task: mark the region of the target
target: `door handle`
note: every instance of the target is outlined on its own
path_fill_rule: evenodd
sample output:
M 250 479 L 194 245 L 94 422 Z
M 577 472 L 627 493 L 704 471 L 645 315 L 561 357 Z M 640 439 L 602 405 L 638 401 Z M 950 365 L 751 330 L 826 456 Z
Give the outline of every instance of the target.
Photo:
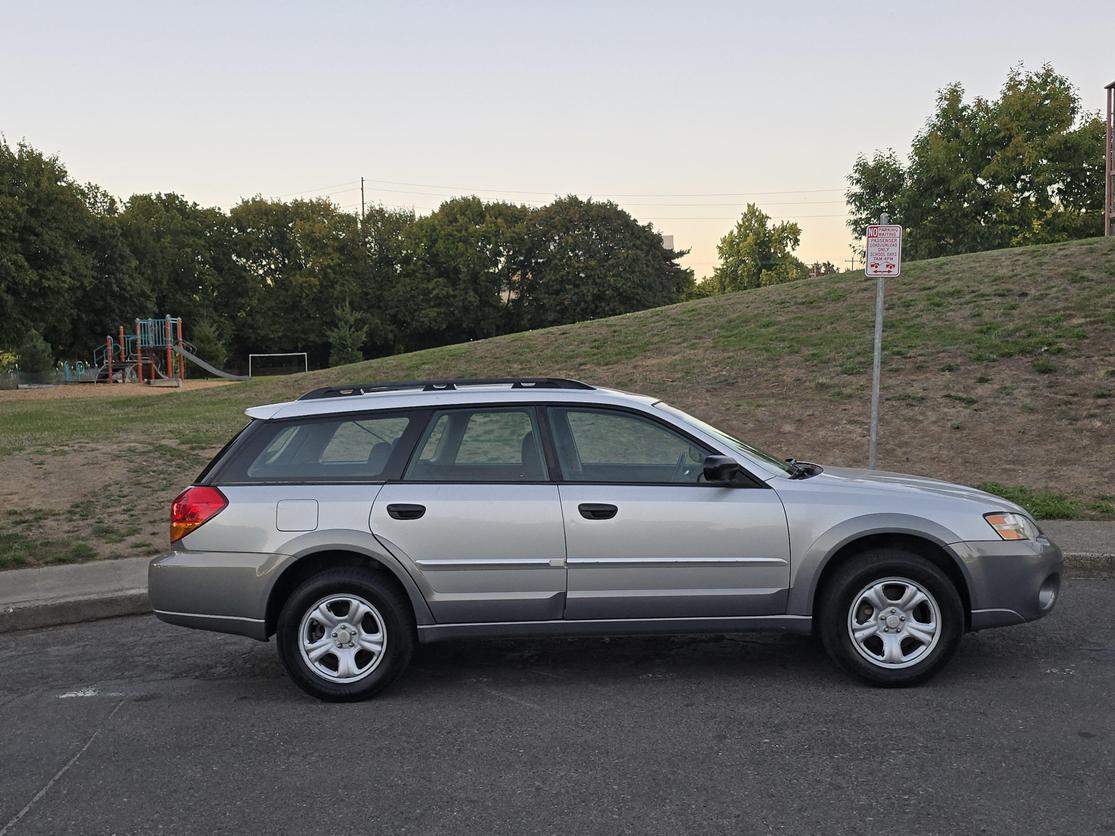
M 388 504 L 387 511 L 390 517 L 399 520 L 412 520 L 421 518 L 426 513 L 426 507 L 419 504 Z
M 601 503 L 582 503 L 578 507 L 581 516 L 590 520 L 601 520 L 610 519 L 616 516 L 618 509 L 616 505 Z

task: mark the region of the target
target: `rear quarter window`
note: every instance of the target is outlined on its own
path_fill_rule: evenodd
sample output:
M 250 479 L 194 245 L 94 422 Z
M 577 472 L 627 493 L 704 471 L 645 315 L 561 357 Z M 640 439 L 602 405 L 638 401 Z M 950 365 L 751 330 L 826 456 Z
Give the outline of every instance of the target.
M 415 413 L 373 415 L 342 415 L 299 420 L 265 422 L 252 436 L 252 443 L 237 451 L 233 462 L 220 473 L 221 481 L 237 483 L 379 481 L 389 478 L 406 458 L 409 434 L 417 430 L 418 417 Z

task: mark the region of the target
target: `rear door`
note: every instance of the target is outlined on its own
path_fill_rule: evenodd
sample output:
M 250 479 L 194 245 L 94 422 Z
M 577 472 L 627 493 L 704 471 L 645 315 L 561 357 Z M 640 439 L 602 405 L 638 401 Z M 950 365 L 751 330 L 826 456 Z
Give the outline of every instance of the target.
M 565 537 L 557 485 L 551 482 L 542 449 L 536 409 L 530 406 L 482 407 L 444 409 L 433 413 L 400 482 L 385 484 L 372 509 L 371 528 L 378 539 L 412 570 L 437 621 L 445 623 L 555 620 L 562 618 L 565 588 Z
M 754 487 L 722 487 L 703 483 L 703 458 L 712 450 L 664 423 L 637 412 L 601 408 L 555 407 L 546 410 L 562 475 L 560 492 L 566 531 L 568 587 L 564 617 L 571 619 L 680 618 L 768 615 L 784 612 L 789 581 L 788 521 L 776 492 L 757 482 Z

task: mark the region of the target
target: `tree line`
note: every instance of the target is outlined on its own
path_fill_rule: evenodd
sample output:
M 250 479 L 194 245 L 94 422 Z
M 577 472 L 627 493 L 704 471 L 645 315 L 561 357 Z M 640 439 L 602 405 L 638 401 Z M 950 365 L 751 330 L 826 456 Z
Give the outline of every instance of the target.
M 693 273 L 678 264 L 685 252 L 666 248 L 660 235 L 613 204 L 565 196 L 539 208 L 467 197 L 449 199 L 429 216 L 377 206 L 358 218 L 325 199 L 276 200 L 255 196 L 228 210 L 201 206 L 177 194 L 139 194 L 121 202 L 96 185 L 75 183 L 60 160 L 24 144 L 0 143 L 0 351 L 18 348 L 32 331 L 42 334 L 55 358 L 84 358 L 117 324 L 167 313 L 185 318 L 186 335 L 206 360 L 240 366 L 250 352 L 308 351 L 313 365 L 342 362 L 628 312 L 678 301 L 694 290 Z
M 792 220 L 777 223 L 752 203 L 718 245 L 719 263 L 712 276 L 698 283 L 650 224 L 642 225 L 615 204 L 566 196 L 541 207 L 454 197 L 426 216 L 376 205 L 359 218 L 324 199 L 244 199 L 230 210 L 201 206 L 178 194 L 139 194 L 122 202 L 96 185 L 75 183 L 60 160 L 21 143 L 13 148 L 0 138 L 0 361 L 14 349 L 38 357 L 83 359 L 117 324 L 167 313 L 185 318 L 187 337 L 212 364 L 243 367 L 247 353 L 307 351 L 315 367 L 628 312 L 691 298 L 770 285 L 835 272 L 831 261 L 806 265 L 796 255 L 802 228 Z M 997 99 L 967 99 L 959 82 L 946 86 L 904 160 L 892 149 L 857 158 L 848 179 L 849 227 L 857 240 L 882 211 L 905 227 L 904 257 L 914 259 L 1100 235 L 1102 230 L 1104 125 L 1098 114 L 1086 111 L 1072 83 L 1047 65 L 1033 72 L 1012 68 Z

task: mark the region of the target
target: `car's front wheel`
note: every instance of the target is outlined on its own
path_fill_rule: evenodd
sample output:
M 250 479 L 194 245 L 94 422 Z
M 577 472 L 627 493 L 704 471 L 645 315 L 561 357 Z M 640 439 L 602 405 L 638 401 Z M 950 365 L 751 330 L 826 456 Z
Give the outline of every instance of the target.
M 408 665 L 415 646 L 415 632 L 409 604 L 399 592 L 374 572 L 350 568 L 339 568 L 324 571 L 308 579 L 296 588 L 284 605 L 279 618 L 276 637 L 280 657 L 291 679 L 306 692 L 324 701 L 354 701 L 369 698 L 389 685 Z
M 938 672 L 955 652 L 964 630 L 963 602 L 951 580 L 930 561 L 918 555 L 895 549 L 877 549 L 857 555 L 839 567 L 821 592 L 818 616 L 821 638 L 829 655 L 844 669 L 878 686 L 900 686 L 918 684 Z

